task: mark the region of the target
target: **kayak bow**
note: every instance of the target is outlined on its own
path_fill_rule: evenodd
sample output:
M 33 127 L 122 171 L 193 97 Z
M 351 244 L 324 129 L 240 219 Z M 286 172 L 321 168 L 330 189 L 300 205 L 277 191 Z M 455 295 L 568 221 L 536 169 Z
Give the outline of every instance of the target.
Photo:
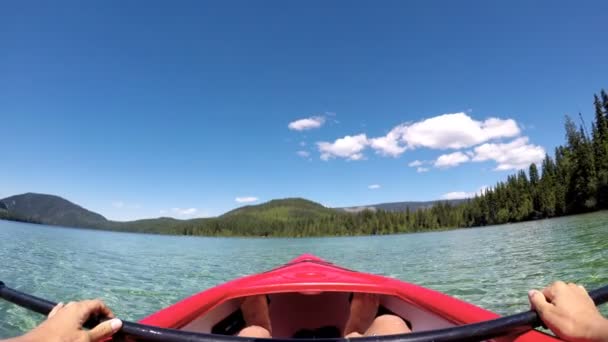
M 155 313 L 136 323 L 123 321 L 121 332 L 114 340 L 122 340 L 124 336 L 136 337 L 137 341 L 156 341 L 179 342 L 187 341 L 216 342 L 252 342 L 261 340 L 234 336 L 245 324 L 239 306 L 244 297 L 255 295 L 266 295 L 270 301 L 270 311 L 273 330 L 273 339 L 268 341 L 343 342 L 348 340 L 339 337 L 349 313 L 349 297 L 354 292 L 374 293 L 380 295 L 381 306 L 378 314 L 389 313 L 402 317 L 413 330 L 411 334 L 365 337 L 356 340 L 366 342 L 479 341 L 483 340 L 529 342 L 536 341 L 545 342 L 558 341 L 555 337 L 531 329 L 542 324 L 534 310 L 504 317 L 442 293 L 395 279 L 345 269 L 311 255 L 303 255 L 288 263 L 272 270 L 234 280 L 201 292 Z M 0 282 L 0 297 L 39 313 L 46 314 L 51 310 L 55 303 L 10 289 Z M 608 301 L 608 286 L 589 293 L 597 305 Z M 316 330 L 324 333 L 315 336 L 301 335 L 302 331 Z M 99 322 L 91 321 L 85 325 L 90 328 Z M 294 336 L 305 337 L 293 340 Z

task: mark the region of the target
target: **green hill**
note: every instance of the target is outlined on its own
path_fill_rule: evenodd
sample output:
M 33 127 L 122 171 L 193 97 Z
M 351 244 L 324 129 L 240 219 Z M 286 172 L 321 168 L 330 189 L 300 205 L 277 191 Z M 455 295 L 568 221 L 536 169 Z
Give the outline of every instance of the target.
M 399 233 L 428 230 L 461 226 L 450 213 L 454 208 L 448 202 L 439 202 L 430 208 L 415 210 L 410 213 L 397 211 L 393 212 L 382 210 L 361 210 L 356 212 L 327 208 L 317 203 L 301 198 L 292 198 L 273 200 L 262 204 L 246 206 L 228 212 L 218 217 L 181 220 L 165 217 L 124 222 L 113 221 L 57 196 L 31 193 L 0 199 L 0 219 L 24 221 L 53 225 L 132 232 L 164 234 L 215 236 L 298 237 L 316 236 L 361 235 Z
M 263 204 L 246 206 L 230 211 L 219 217 L 184 220 L 179 220 L 165 217 L 124 222 L 111 221 L 100 215 L 86 209 L 58 196 L 32 193 L 21 194 L 0 200 L 0 219 L 26 221 L 52 225 L 112 230 L 121 231 L 166 234 L 242 236 L 288 236 L 285 234 L 297 235 L 299 230 L 308 224 L 337 215 L 342 215 L 338 211 L 324 207 L 317 203 L 299 198 L 273 200 Z
M 9 213 L 14 216 L 30 221 L 51 225 L 57 225 L 70 227 L 101 228 L 108 226 L 108 220 L 101 215 L 88 210 L 58 196 L 44 194 L 30 193 L 12 196 L 1 200 L 0 201 Z
M 318 203 L 300 198 L 288 198 L 286 199 L 272 200 L 268 202 L 257 205 L 250 205 L 235 209 L 224 214 L 220 217 L 224 218 L 241 216 L 250 218 L 283 220 L 290 219 L 304 219 L 317 218 L 329 215 L 335 213 L 335 210 L 327 208 Z

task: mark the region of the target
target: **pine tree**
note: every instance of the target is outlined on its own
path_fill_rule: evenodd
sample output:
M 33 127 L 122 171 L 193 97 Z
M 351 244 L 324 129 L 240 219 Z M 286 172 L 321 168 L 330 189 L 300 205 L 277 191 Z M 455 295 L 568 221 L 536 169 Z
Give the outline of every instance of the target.
M 537 191 L 539 199 L 538 209 L 543 217 L 551 217 L 555 216 L 556 212 L 555 166 L 553 161 L 547 153 L 542 164 L 542 176 Z
M 595 169 L 597 177 L 597 204 L 599 208 L 608 208 L 608 119 L 606 115 L 608 114 L 608 108 L 604 109 L 604 107 L 608 107 L 608 97 L 604 91 L 602 91 L 602 102 L 596 94 L 594 98 L 595 112 L 595 122 L 593 126 L 592 137 L 593 151 L 595 163 Z

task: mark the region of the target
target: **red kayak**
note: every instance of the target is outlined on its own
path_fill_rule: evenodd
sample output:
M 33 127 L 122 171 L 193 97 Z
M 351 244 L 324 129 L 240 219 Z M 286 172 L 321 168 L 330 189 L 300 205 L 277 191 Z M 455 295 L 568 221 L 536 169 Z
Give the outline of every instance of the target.
M 349 298 L 353 292 L 372 293 L 379 294 L 381 299 L 380 312 L 398 315 L 410 325 L 414 333 L 447 328 L 472 323 L 496 319 L 499 315 L 442 293 L 395 279 L 349 270 L 332 264 L 312 255 L 305 254 L 282 266 L 266 272 L 248 276 L 225 283 L 194 295 L 144 318 L 140 323 L 157 327 L 178 329 L 183 331 L 224 335 L 233 335 L 244 327 L 240 304 L 244 297 L 263 294 L 268 296 L 273 338 L 286 339 L 295 337 L 302 331 L 319 331 L 320 327 L 325 327 L 326 336 L 317 336 L 313 338 L 332 338 L 343 330 L 349 313 Z M 560 340 L 535 330 L 531 330 L 500 337 L 492 341 L 545 342 Z

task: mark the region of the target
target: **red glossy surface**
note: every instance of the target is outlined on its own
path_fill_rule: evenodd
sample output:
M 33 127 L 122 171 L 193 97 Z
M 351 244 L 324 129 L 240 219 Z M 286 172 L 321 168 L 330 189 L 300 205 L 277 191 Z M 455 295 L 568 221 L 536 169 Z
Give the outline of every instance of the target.
M 457 324 L 467 324 L 497 318 L 497 314 L 436 291 L 398 280 L 381 276 L 353 271 L 336 266 L 312 255 L 305 254 L 288 263 L 270 271 L 241 278 L 225 283 L 201 292 L 153 314 L 139 321 L 144 324 L 168 328 L 179 328 L 228 299 L 259 294 L 290 292 L 315 292 L 328 291 L 376 293 L 396 296 Z M 532 330 L 524 335 L 501 338 L 500 341 L 530 342 L 534 341 L 547 342 L 559 340 Z

